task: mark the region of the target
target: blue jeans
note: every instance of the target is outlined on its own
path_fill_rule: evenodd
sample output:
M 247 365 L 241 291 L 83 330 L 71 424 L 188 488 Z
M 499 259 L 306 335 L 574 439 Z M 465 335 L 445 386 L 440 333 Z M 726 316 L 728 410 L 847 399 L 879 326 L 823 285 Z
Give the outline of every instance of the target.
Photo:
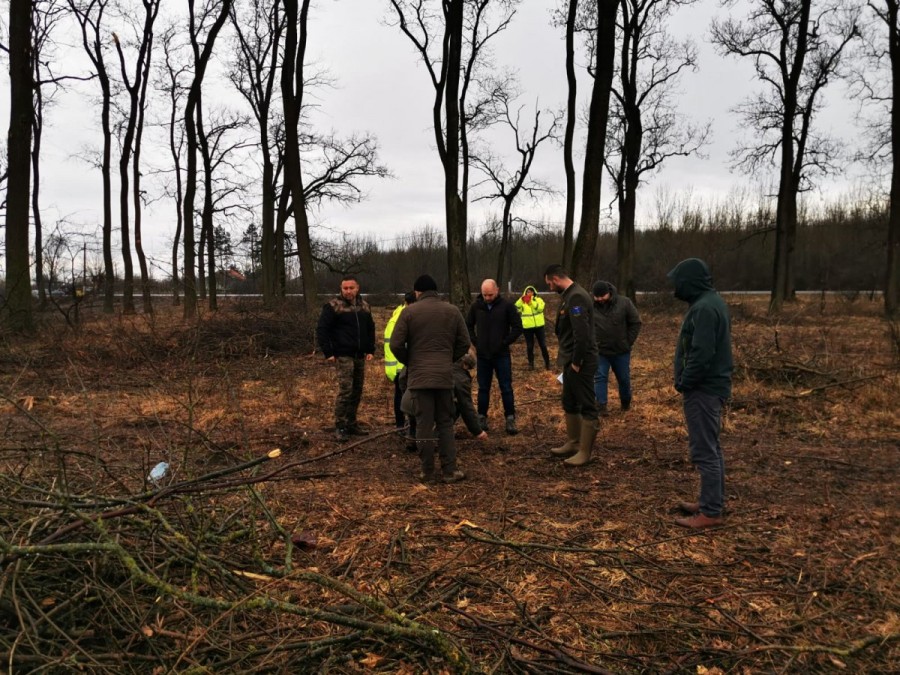
M 599 404 L 607 405 L 607 396 L 609 372 L 612 368 L 618 384 L 620 402 L 631 402 L 632 394 L 630 378 L 630 352 L 611 356 L 599 355 L 598 360 L 598 366 L 594 378 L 594 389 L 596 398 Z
M 724 456 L 719 441 L 723 400 L 717 396 L 697 390 L 691 390 L 683 393 L 684 413 L 688 432 L 690 456 L 691 461 L 700 474 L 700 493 L 699 498 L 700 512 L 711 517 L 720 516 L 724 507 L 725 491 L 725 469 Z
M 487 415 L 489 405 L 491 384 L 495 371 L 500 390 L 505 416 L 515 415 L 514 397 L 512 385 L 511 357 L 509 353 L 490 357 L 484 357 L 480 355 L 477 357 L 478 415 Z

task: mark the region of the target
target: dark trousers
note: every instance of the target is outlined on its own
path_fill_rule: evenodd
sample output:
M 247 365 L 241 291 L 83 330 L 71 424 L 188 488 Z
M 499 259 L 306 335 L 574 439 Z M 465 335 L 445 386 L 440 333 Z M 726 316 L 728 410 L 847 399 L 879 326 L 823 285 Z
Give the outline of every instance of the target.
M 564 412 L 568 414 L 577 414 L 586 420 L 596 420 L 599 413 L 593 385 L 594 376 L 597 366 L 597 355 L 592 355 L 585 358 L 578 372 L 573 371 L 571 363 L 565 364 L 563 373 L 562 402 Z
M 357 413 L 363 390 L 365 370 L 365 359 L 339 355 L 336 359 L 336 369 L 339 389 L 335 405 L 335 422 L 336 428 L 346 429 L 357 425 Z
M 541 326 L 536 328 L 525 329 L 524 333 L 528 363 L 533 366 L 534 360 L 534 343 L 536 338 L 544 361 L 545 367 L 549 367 L 549 354 L 546 343 L 545 327 Z
M 393 382 L 394 386 L 394 403 L 395 425 L 398 429 L 404 427 L 406 423 L 405 416 L 401 409 L 401 401 L 403 392 L 400 385 L 399 377 L 395 377 Z
M 699 497 L 700 511 L 710 517 L 720 516 L 724 508 L 725 488 L 725 466 L 723 452 L 719 442 L 723 399 L 696 389 L 683 393 L 683 405 L 689 440 L 690 459 L 700 474 L 700 493 Z
M 453 427 L 453 416 L 454 412 L 453 393 L 452 389 L 412 389 L 413 405 L 416 412 L 416 439 L 420 454 L 422 469 L 425 474 L 432 474 L 435 469 L 435 443 L 440 457 L 442 474 L 451 476 L 456 470 L 456 451 Z
M 515 415 L 514 397 L 512 383 L 511 357 L 509 353 L 491 357 L 477 356 L 478 403 L 478 414 L 487 415 L 489 406 L 491 383 L 495 372 L 500 390 L 505 416 Z

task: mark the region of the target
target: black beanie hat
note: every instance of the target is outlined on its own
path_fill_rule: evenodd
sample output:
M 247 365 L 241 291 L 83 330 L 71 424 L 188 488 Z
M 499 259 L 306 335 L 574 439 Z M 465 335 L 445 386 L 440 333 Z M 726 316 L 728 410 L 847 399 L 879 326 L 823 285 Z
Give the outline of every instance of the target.
M 600 280 L 602 281 L 597 281 L 593 284 L 592 291 L 593 296 L 597 297 L 601 297 L 611 292 L 611 286 L 608 282 Z
M 418 292 L 437 291 L 437 285 L 434 279 L 430 275 L 424 274 L 417 278 L 414 284 L 414 291 Z

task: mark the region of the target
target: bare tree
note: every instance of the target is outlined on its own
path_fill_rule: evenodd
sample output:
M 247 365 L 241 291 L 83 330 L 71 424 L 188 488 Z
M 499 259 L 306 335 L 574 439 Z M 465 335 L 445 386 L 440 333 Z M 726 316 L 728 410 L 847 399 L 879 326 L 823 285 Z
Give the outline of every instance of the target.
M 576 175 L 573 156 L 577 98 L 577 79 L 575 69 L 574 48 L 578 11 L 578 0 L 568 0 L 565 24 L 565 65 L 567 84 L 566 124 L 564 138 L 563 153 L 566 182 L 566 208 L 565 212 L 562 265 L 566 268 L 571 268 L 574 231 L 574 223 L 576 196 Z
M 602 175 L 604 166 L 606 136 L 615 60 L 615 37 L 618 0 L 596 0 L 596 5 L 590 8 L 596 11 L 596 20 L 591 32 L 594 58 L 591 70 L 594 78 L 588 117 L 582 192 L 582 209 L 578 234 L 573 248 L 572 271 L 574 278 L 584 285 L 590 282 L 599 229 Z
M 900 98 L 900 26 L 898 22 L 899 0 L 871 0 L 867 3 L 868 19 L 862 25 L 863 42 L 860 57 L 854 65 L 853 73 L 854 95 L 861 103 L 866 116 L 862 117 L 869 141 L 861 155 L 879 177 L 884 174 L 886 168 L 890 172 L 887 244 L 887 264 L 884 287 L 885 315 L 890 319 L 900 319 L 900 168 L 900 107 L 896 103 Z
M 93 66 L 100 87 L 101 101 L 101 128 L 103 139 L 103 146 L 100 166 L 102 179 L 103 203 L 103 218 L 102 229 L 104 272 L 104 297 L 103 308 L 105 312 L 110 313 L 114 311 L 114 271 L 112 253 L 112 218 L 111 195 L 111 144 L 112 134 L 110 120 L 110 113 L 112 96 L 110 80 L 105 61 L 106 42 L 103 35 L 105 14 L 109 0 L 67 0 L 80 29 L 83 48 Z
M 247 101 L 257 122 L 262 163 L 261 192 L 261 227 L 259 248 L 263 298 L 265 303 L 270 304 L 277 298 L 277 259 L 275 246 L 276 192 L 276 169 L 272 154 L 274 145 L 270 131 L 274 85 L 276 80 L 278 55 L 285 26 L 285 20 L 278 0 L 251 0 L 245 11 L 231 10 L 237 45 L 237 57 L 229 76 L 235 87 Z
M 187 70 L 187 65 L 176 63 L 178 47 L 175 41 L 178 30 L 178 26 L 170 26 L 164 30 L 161 37 L 164 55 L 164 63 L 160 66 L 159 88 L 167 99 L 169 117 L 166 125 L 169 151 L 173 161 L 174 187 L 171 191 L 176 205 L 176 228 L 173 239 L 172 250 L 172 281 L 173 305 L 180 305 L 179 280 L 178 272 L 180 257 L 179 253 L 184 220 L 182 170 L 181 162 L 185 139 L 185 128 L 180 123 L 178 112 L 182 109 L 185 91 L 180 82 Z
M 359 179 L 372 177 L 385 178 L 391 175 L 387 167 L 378 161 L 378 143 L 374 137 L 365 133 L 354 134 L 346 138 L 340 138 L 333 132 L 322 134 L 309 132 L 301 135 L 300 144 L 307 176 L 304 182 L 304 199 L 308 206 L 317 206 L 327 202 L 349 205 L 363 200 L 365 195 L 359 183 Z
M 201 102 L 197 108 L 197 135 L 204 171 L 204 199 L 201 214 L 202 239 L 206 244 L 206 263 L 208 287 L 208 305 L 211 310 L 217 310 L 215 214 L 242 208 L 243 199 L 237 199 L 242 196 L 246 186 L 235 178 L 240 175 L 233 161 L 235 152 L 251 146 L 241 138 L 233 139 L 234 131 L 243 131 L 249 122 L 245 117 L 225 112 L 214 112 L 211 116 L 210 130 L 206 131 Z M 222 167 L 230 170 L 228 175 L 221 175 Z
M 34 243 L 35 279 L 40 306 L 45 307 L 47 300 L 47 290 L 43 275 L 43 225 L 40 204 L 40 190 L 41 184 L 40 161 L 45 112 L 53 103 L 53 96 L 64 78 L 56 77 L 53 72 L 53 61 L 55 49 L 53 34 L 64 12 L 63 6 L 56 0 L 38 0 L 33 4 L 32 25 L 32 61 L 34 85 L 33 98 L 33 116 L 32 123 L 33 135 L 31 153 L 32 179 L 31 207 L 35 233 Z
M 696 0 L 621 0 L 622 16 L 617 84 L 613 85 L 612 118 L 608 131 L 606 166 L 613 182 L 619 217 L 617 244 L 617 283 L 619 292 L 634 300 L 636 296 L 635 271 L 635 225 L 638 187 L 644 176 L 657 170 L 668 158 L 695 154 L 706 143 L 709 133 L 709 123 L 700 126 L 689 123 L 679 112 L 673 100 L 682 72 L 686 69 L 696 69 L 697 49 L 691 40 L 676 41 L 668 34 L 666 27 L 675 11 L 682 6 L 691 4 Z
M 142 308 L 145 313 L 152 313 L 151 283 L 146 256 L 143 245 L 142 219 L 144 200 L 144 195 L 141 185 L 141 156 L 143 135 L 147 104 L 147 91 L 150 78 L 152 43 L 153 36 L 151 31 L 150 43 L 148 46 L 137 104 L 138 110 L 138 116 L 134 144 L 132 175 L 132 189 L 134 217 L 135 251 L 138 258 L 141 280 Z
M 513 206 L 517 198 L 523 193 L 530 196 L 553 191 L 548 185 L 528 178 L 538 148 L 543 142 L 554 138 L 561 116 L 548 111 L 541 111 L 536 104 L 530 127 L 523 128 L 522 105 L 513 112 L 509 109 L 514 96 L 506 88 L 494 92 L 499 121 L 509 128 L 513 133 L 518 163 L 513 170 L 505 168 L 502 159 L 488 151 L 472 154 L 472 165 L 486 176 L 482 184 L 490 184 L 486 194 L 476 199 L 500 200 L 502 204 L 501 237 L 496 276 L 497 284 L 502 285 L 504 279 L 512 277 L 512 267 L 510 258 L 513 220 Z M 504 276 L 504 267 L 508 270 L 510 277 Z
M 154 25 L 160 6 L 159 0 L 142 0 L 144 12 L 142 27 L 137 31 L 137 53 L 135 57 L 133 73 L 129 74 L 125 55 L 117 33 L 112 34 L 119 61 L 121 76 L 128 100 L 123 112 L 121 148 L 119 163 L 120 191 L 120 222 L 121 242 L 124 265 L 123 288 L 123 312 L 132 314 L 135 309 L 133 294 L 134 289 L 133 268 L 131 253 L 131 234 L 129 222 L 129 202 L 133 200 L 135 212 L 135 242 L 141 263 L 142 285 L 144 289 L 144 311 L 153 311 L 149 299 L 147 269 L 142 247 L 140 228 L 140 215 L 141 205 L 138 193 L 132 194 L 129 182 L 129 173 L 133 152 L 138 159 L 140 153 L 139 140 L 142 135 L 142 127 L 146 98 L 146 82 L 151 61 Z M 135 158 L 134 175 L 135 184 L 139 186 L 139 166 Z
M 439 11 L 430 0 L 391 0 L 399 28 L 412 43 L 428 72 L 434 90 L 432 121 L 436 145 L 444 174 L 444 190 L 450 300 L 463 308 L 471 302 L 466 249 L 469 157 L 468 152 L 468 133 L 471 124 L 477 124 L 479 105 L 467 106 L 467 95 L 476 70 L 486 59 L 488 41 L 507 28 L 515 13 L 519 0 L 441 0 Z M 488 9 L 496 6 L 499 16 L 493 23 L 488 20 Z
M 3 317 L 8 328 L 16 332 L 30 331 L 33 326 L 32 300 L 30 287 L 29 236 L 30 153 L 31 149 L 33 104 L 33 74 L 31 36 L 33 7 L 31 0 L 9 0 L 10 122 L 8 134 L 8 179 L 6 225 L 6 296 Z
M 303 0 L 298 7 L 298 0 L 283 0 L 287 24 L 281 78 L 281 85 L 285 134 L 284 157 L 285 187 L 290 193 L 304 293 L 304 306 L 310 311 L 316 304 L 318 295 L 304 191 L 299 138 L 299 126 L 305 90 L 304 70 L 307 39 L 307 24 L 309 0 Z
M 815 175 L 832 170 L 838 149 L 834 141 L 813 132 L 813 123 L 823 88 L 838 72 L 844 50 L 856 34 L 857 9 L 844 4 L 844 0 L 830 0 L 817 4 L 814 12 L 812 0 L 753 0 L 746 16 L 713 22 L 711 32 L 713 41 L 723 53 L 750 59 L 764 90 L 739 107 L 738 111 L 748 127 L 757 131 L 758 139 L 754 144 L 742 146 L 735 151 L 736 166 L 752 171 L 773 163 L 779 172 L 774 266 L 769 310 L 773 313 L 781 312 L 784 301 L 795 298 L 793 255 L 796 241 L 798 193 L 809 188 Z M 728 0 L 728 5 L 735 6 L 735 0 Z
M 197 178 L 197 121 L 198 109 L 201 99 L 203 81 L 216 39 L 230 12 L 232 0 L 212 0 L 197 13 L 194 0 L 188 0 L 189 22 L 189 34 L 193 58 L 193 76 L 185 104 L 186 172 L 183 210 L 184 242 L 184 315 L 186 319 L 194 318 L 197 311 L 197 293 L 195 264 L 196 256 L 193 220 Z

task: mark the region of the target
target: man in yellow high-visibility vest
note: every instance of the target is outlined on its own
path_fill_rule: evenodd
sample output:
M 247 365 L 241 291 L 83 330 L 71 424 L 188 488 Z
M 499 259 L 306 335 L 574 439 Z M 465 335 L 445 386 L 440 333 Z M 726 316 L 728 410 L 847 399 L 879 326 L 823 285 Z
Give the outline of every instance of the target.
M 405 366 L 397 360 L 390 348 L 390 339 L 399 316 L 406 307 L 414 302 L 416 297 L 414 292 L 407 292 L 404 297 L 404 302 L 396 307 L 385 328 L 384 335 L 384 360 L 386 377 L 394 384 L 394 403 L 395 425 L 398 430 L 406 429 L 407 419 L 401 408 L 401 401 L 405 386 L 405 373 L 401 372 Z M 407 450 L 416 451 L 415 438 L 415 420 L 414 416 L 409 416 L 409 430 L 407 436 Z

